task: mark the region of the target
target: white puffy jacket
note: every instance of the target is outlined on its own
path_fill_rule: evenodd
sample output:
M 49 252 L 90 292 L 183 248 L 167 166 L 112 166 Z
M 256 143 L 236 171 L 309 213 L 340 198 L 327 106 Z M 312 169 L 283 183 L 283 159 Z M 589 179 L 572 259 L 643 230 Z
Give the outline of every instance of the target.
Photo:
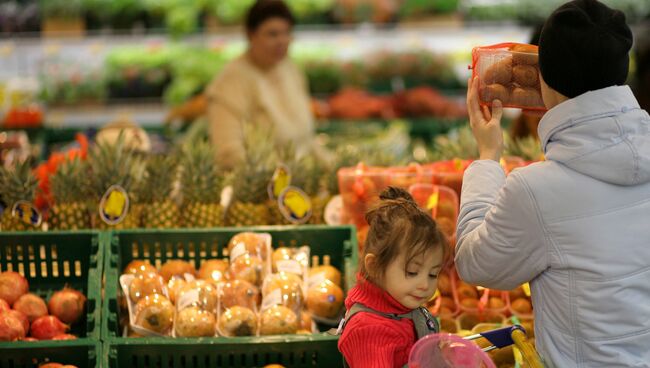
M 499 164 L 489 160 L 476 161 L 466 170 L 462 191 L 455 260 L 460 277 L 467 282 L 498 289 L 511 289 L 530 280 L 536 323 L 536 347 L 548 366 L 567 367 L 650 367 L 650 115 L 640 108 L 628 86 L 617 86 L 589 92 L 560 104 L 547 112 L 540 123 L 538 130 L 547 161 L 516 170 L 506 177 Z

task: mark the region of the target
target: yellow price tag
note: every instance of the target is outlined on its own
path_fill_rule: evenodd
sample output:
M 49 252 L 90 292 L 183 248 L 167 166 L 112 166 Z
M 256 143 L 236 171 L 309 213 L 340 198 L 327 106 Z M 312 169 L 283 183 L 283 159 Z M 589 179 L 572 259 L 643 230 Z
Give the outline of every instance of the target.
M 292 176 L 290 171 L 288 167 L 284 165 L 280 165 L 275 171 L 270 183 L 268 187 L 268 194 L 270 199 L 273 200 L 277 199 L 281 194 L 291 183 Z
M 100 217 L 106 224 L 113 225 L 119 224 L 127 215 L 129 208 L 129 198 L 125 189 L 118 185 L 114 185 L 109 188 L 100 201 L 99 212 Z
M 439 201 L 439 189 L 436 187 L 434 192 L 430 195 L 427 201 L 427 205 L 426 206 L 427 210 L 431 210 L 437 208 Z
M 301 224 L 308 221 L 312 214 L 312 207 L 311 200 L 305 192 L 295 187 L 289 186 L 281 193 L 278 199 L 278 205 L 283 216 L 289 221 L 295 224 Z
M 529 297 L 531 296 L 530 284 L 528 283 L 526 283 L 522 285 L 522 288 L 526 296 Z

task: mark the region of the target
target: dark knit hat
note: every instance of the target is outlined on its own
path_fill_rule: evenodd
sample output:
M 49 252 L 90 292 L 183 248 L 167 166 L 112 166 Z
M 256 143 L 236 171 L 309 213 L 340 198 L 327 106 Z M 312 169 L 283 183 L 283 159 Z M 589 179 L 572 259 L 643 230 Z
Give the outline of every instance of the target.
M 570 98 L 580 95 L 586 92 L 625 83 L 629 67 L 629 54 L 633 41 L 633 35 L 626 22 L 625 15 L 620 11 L 612 9 L 596 0 L 573 0 L 561 6 L 553 12 L 547 20 L 542 30 L 539 47 L 539 61 L 541 74 L 545 82 L 556 91 Z

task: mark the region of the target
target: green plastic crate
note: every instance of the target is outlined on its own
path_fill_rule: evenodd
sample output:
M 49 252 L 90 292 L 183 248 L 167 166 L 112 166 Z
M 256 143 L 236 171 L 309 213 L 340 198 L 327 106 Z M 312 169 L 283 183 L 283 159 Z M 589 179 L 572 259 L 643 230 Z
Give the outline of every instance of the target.
M 75 324 L 70 332 L 80 338 L 78 340 L 30 342 L 0 342 L 0 367 L 4 368 L 4 358 L 9 351 L 25 349 L 23 356 L 33 349 L 35 354 L 39 352 L 38 348 L 50 347 L 65 350 L 69 347 L 98 342 L 100 337 L 101 289 L 103 261 L 103 250 L 100 239 L 101 233 L 88 231 L 86 232 L 47 232 L 4 233 L 0 234 L 0 271 L 14 271 L 22 274 L 28 279 L 30 291 L 48 300 L 51 294 L 67 285 L 83 292 L 87 296 L 86 313 L 82 321 Z M 8 365 L 8 367 L 22 367 L 22 365 Z
M 63 364 L 70 364 L 80 368 L 97 368 L 101 367 L 101 343 L 98 341 L 90 341 L 88 338 L 66 342 L 65 346 L 60 347 L 56 347 L 47 342 L 31 342 L 29 345 L 21 344 L 14 345 L 0 350 L 0 367 L 5 368 L 35 368 L 44 363 L 49 362 L 55 362 Z
M 342 271 L 346 290 L 354 284 L 358 255 L 355 228 L 348 226 L 337 227 L 323 226 L 286 226 L 282 227 L 269 227 L 192 230 L 143 230 L 114 232 L 106 249 L 105 264 L 106 273 L 105 296 L 103 308 L 102 335 L 105 345 L 105 367 L 115 368 L 134 367 L 183 368 L 228 367 L 257 367 L 273 363 L 282 364 L 288 367 L 329 367 L 340 366 L 342 359 L 337 348 L 338 337 L 327 334 L 224 338 L 165 338 L 157 337 L 135 338 L 122 338 L 119 323 L 119 315 L 117 299 L 121 270 L 133 259 L 149 260 L 153 264 L 159 265 L 170 259 L 183 259 L 193 262 L 198 269 L 201 259 L 223 258 L 223 250 L 232 236 L 243 231 L 269 232 L 273 238 L 273 247 L 310 245 L 312 256 L 330 255 L 331 264 Z

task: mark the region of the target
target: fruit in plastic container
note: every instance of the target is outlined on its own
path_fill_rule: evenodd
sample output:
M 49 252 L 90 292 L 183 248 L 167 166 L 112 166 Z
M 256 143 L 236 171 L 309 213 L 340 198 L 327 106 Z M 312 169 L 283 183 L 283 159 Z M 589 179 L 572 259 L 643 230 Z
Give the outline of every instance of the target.
M 508 104 L 511 98 L 509 90 L 503 85 L 499 84 L 490 84 L 480 89 L 480 98 L 482 102 L 490 103 L 494 100 L 500 100 L 504 104 Z
M 195 276 L 196 274 L 196 270 L 194 266 L 188 262 L 180 260 L 170 260 L 163 264 L 159 273 L 163 278 L 166 283 L 174 276 L 178 276 L 183 277 L 186 273 Z
M 21 296 L 29 292 L 29 285 L 26 279 L 19 273 L 10 271 L 0 273 L 0 298 L 7 302 L 9 305 L 13 305 L 16 300 Z
M 221 291 L 221 308 L 231 308 L 235 306 L 241 306 L 253 309 L 260 303 L 260 293 L 258 288 L 254 285 L 246 281 L 240 280 L 232 280 L 223 284 Z
M 343 292 L 341 288 L 330 281 L 327 280 L 309 289 L 307 293 L 307 309 L 314 315 L 325 318 L 334 318 L 338 316 L 341 310 L 343 303 Z
M 196 280 L 188 283 L 179 290 L 176 296 L 176 303 L 178 306 L 187 294 L 191 298 L 197 298 L 191 304 L 199 306 L 203 309 L 211 312 L 216 311 L 218 300 L 218 293 L 216 285 L 206 280 Z
M 58 318 L 63 322 L 68 324 L 72 324 L 78 321 L 82 316 L 84 312 L 84 307 L 86 302 L 86 298 L 84 294 L 71 288 L 66 287 L 62 290 L 58 291 L 53 294 L 48 302 L 48 309 L 50 313 Z
M 267 254 L 267 239 L 266 235 L 250 232 L 242 232 L 232 237 L 228 244 L 228 248 L 229 254 L 232 254 L 233 249 L 240 244 L 242 244 L 247 252 L 252 255 L 258 256 L 266 260 Z
M 179 311 L 176 316 L 175 327 L 175 334 L 179 337 L 209 337 L 215 335 L 216 325 L 216 317 L 214 313 L 204 310 L 197 306 L 193 306 Z
M 174 312 L 174 307 L 168 299 L 161 295 L 157 294 L 148 295 L 143 298 L 136 304 L 135 311 L 135 324 L 153 332 L 161 334 L 167 334 L 172 328 Z
M 31 324 L 30 331 L 30 335 L 35 338 L 39 340 L 49 340 L 56 336 L 64 334 L 69 330 L 69 326 L 60 321 L 57 317 L 51 316 L 44 316 L 37 319 Z
M 156 273 L 150 273 L 146 274 L 138 274 L 131 282 L 129 286 L 129 296 L 132 302 L 136 303 L 144 297 L 153 294 L 163 294 L 164 287 L 165 283 L 162 276 Z
M 492 309 L 502 309 L 506 306 L 505 305 L 504 301 L 500 298 L 495 297 L 491 297 L 488 301 L 487 308 Z
M 133 260 L 126 266 L 123 273 L 126 274 L 133 274 L 135 275 L 143 273 L 145 274 L 152 273 L 158 273 L 157 269 L 149 263 L 141 260 Z
M 0 313 L 0 341 L 14 341 L 23 339 L 27 335 L 23 325 L 21 321 L 14 316 L 5 312 Z
M 10 310 L 11 308 L 9 304 L 10 303 L 8 303 L 2 299 L 0 299 L 0 313 L 6 311 Z
M 291 260 L 292 258 L 292 254 L 290 249 L 286 247 L 280 247 L 273 251 L 272 258 L 273 265 L 275 268 L 278 261 L 287 260 Z
M 478 304 L 479 304 L 478 300 L 473 298 L 465 298 L 460 301 L 461 306 L 467 309 L 474 309 L 478 308 Z
M 231 263 L 230 270 L 230 275 L 232 279 L 237 279 L 247 281 L 257 286 L 260 286 L 262 282 L 263 272 L 263 261 L 258 257 L 245 254 L 238 257 Z
M 526 87 L 531 87 L 535 86 L 539 84 L 539 73 L 538 69 L 533 66 L 527 65 L 517 65 L 513 67 L 513 77 L 515 82 L 521 86 Z
M 299 324 L 298 318 L 292 310 L 284 306 L 276 305 L 261 313 L 261 326 L 260 333 L 263 335 L 290 334 L 294 334 L 297 332 Z
M 237 336 L 252 336 L 256 334 L 258 320 L 256 314 L 251 309 L 243 307 L 235 306 L 224 311 L 219 318 L 219 331 L 222 335 L 230 337 Z
M 278 300 L 278 304 L 284 305 L 295 311 L 300 310 L 303 304 L 303 291 L 301 282 L 302 280 L 296 275 L 288 273 L 277 273 L 279 274 L 274 274 L 268 277 L 265 281 L 262 292 L 264 297 L 267 297 L 278 289 L 281 300 Z
M 441 295 L 445 296 L 449 296 L 453 293 L 450 277 L 445 273 L 440 273 L 438 276 L 438 282 L 437 286 L 439 291 Z
M 19 320 L 22 324 L 26 333 L 29 332 L 30 324 L 28 317 L 23 313 L 19 311 L 15 310 L 6 310 L 8 311 L 0 312 L 1 313 L 8 313 L 8 314 L 13 316 Z
M 436 219 L 436 223 L 438 227 L 443 234 L 448 237 L 453 237 L 455 234 L 455 229 L 456 225 L 455 222 L 448 218 L 444 217 L 439 217 L 437 218 Z
M 227 275 L 228 267 L 228 263 L 226 260 L 216 259 L 211 259 L 213 260 L 208 260 L 202 264 L 198 272 L 198 279 L 209 280 L 215 282 L 219 282 L 225 280 Z
M 466 313 L 459 316 L 458 320 L 460 324 L 460 328 L 464 330 L 470 330 L 475 326 L 480 323 L 480 321 L 479 316 L 473 313 Z
M 458 298 L 461 300 L 466 298 L 477 299 L 478 299 L 478 293 L 475 287 L 472 286 L 463 282 L 461 282 L 460 286 L 458 286 L 457 290 Z
M 441 296 L 441 308 L 443 307 L 447 308 L 452 311 L 454 311 L 456 308 L 456 304 L 452 298 L 450 297 L 443 296 L 442 298 Z
M 517 288 L 510 291 L 509 292 L 510 300 L 513 301 L 520 298 L 525 298 L 526 296 L 524 290 L 520 287 Z
M 277 289 L 283 289 L 287 290 L 298 291 L 302 286 L 302 279 L 298 276 L 294 274 L 284 272 L 281 272 L 270 275 L 265 279 L 262 291 L 264 296 Z
M 456 323 L 456 321 L 452 318 L 447 318 L 443 317 L 441 318 L 440 319 L 440 328 L 441 332 L 454 333 L 456 333 L 458 329 Z
M 525 315 L 526 314 L 531 314 L 532 312 L 532 304 L 527 299 L 523 298 L 519 298 L 511 302 L 511 309 L 516 313 Z
M 312 331 L 312 325 L 313 321 L 311 315 L 306 311 L 302 311 L 301 316 L 300 330 Z
M 525 107 L 540 107 L 544 106 L 540 93 L 536 89 L 530 88 L 515 88 L 512 92 L 510 103 L 514 105 Z
M 340 286 L 342 278 L 340 271 L 333 266 L 329 265 L 320 265 L 322 266 L 317 266 L 310 269 L 309 273 L 309 277 L 322 273 L 327 280 L 329 280 L 335 284 Z
M 48 309 L 46 304 L 44 300 L 38 296 L 32 293 L 28 293 L 21 296 L 13 305 L 13 309 L 21 312 L 27 316 L 30 322 L 30 323 L 43 316 L 48 315 Z
M 176 304 L 176 298 L 180 290 L 187 285 L 188 282 L 184 279 L 184 278 L 176 276 L 171 278 L 167 284 L 167 287 L 169 299 L 173 304 Z
M 511 82 L 513 73 L 512 69 L 512 64 L 513 58 L 509 56 L 489 66 L 485 71 L 482 77 L 484 81 L 484 83 L 489 85 L 493 84 L 506 85 Z
M 513 45 L 510 49 L 513 53 L 513 63 L 516 64 L 537 65 L 539 60 L 538 53 L 538 47 L 531 45 L 520 44 L 518 45 Z
M 76 340 L 77 338 L 77 336 L 70 334 L 62 334 L 55 336 L 51 339 L 54 340 Z

